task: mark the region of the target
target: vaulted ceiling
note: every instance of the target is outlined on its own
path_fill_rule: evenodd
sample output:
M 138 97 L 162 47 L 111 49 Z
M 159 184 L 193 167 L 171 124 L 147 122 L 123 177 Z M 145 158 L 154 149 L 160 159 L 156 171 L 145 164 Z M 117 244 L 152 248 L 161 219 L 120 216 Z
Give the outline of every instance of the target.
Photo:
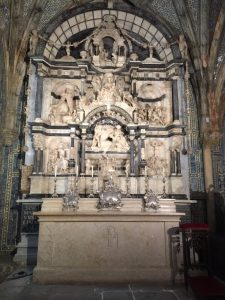
M 19 134 L 16 119 L 18 111 L 18 101 L 27 66 L 26 58 L 30 34 L 35 28 L 43 36 L 48 37 L 60 23 L 79 11 L 108 7 L 136 12 L 140 16 L 147 16 L 155 26 L 163 31 L 167 36 L 170 42 L 178 41 L 180 34 L 184 35 L 188 48 L 188 61 L 191 82 L 196 95 L 199 119 L 202 132 L 206 136 L 213 132 L 219 132 L 224 118 L 225 108 L 225 12 L 225 0 L 219 0 L 113 0 L 106 1 L 96 0 L 92 1 L 78 0 L 0 0 L 0 88 L 1 132 L 1 142 L 9 146 Z

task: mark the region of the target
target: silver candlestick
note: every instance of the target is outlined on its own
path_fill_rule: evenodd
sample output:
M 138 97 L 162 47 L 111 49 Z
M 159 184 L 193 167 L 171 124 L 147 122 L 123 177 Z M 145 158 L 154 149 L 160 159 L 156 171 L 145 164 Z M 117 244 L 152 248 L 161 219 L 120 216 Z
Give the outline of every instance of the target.
M 145 175 L 145 193 L 147 194 L 149 190 L 148 179 L 148 175 Z
M 52 195 L 52 198 L 58 198 L 58 195 L 56 189 L 57 178 L 55 175 L 54 180 L 54 191 Z
M 88 197 L 89 198 L 93 198 L 94 196 L 94 177 L 91 177 L 90 193 Z
M 130 192 L 130 179 L 127 175 L 126 180 L 126 197 L 131 197 Z
M 165 188 L 166 179 L 164 175 L 162 180 L 163 184 L 163 192 L 161 196 L 161 198 L 165 199 L 169 197 L 168 196 L 166 193 L 166 186 Z
M 75 178 L 75 191 L 78 195 L 78 183 L 79 179 L 77 175 Z

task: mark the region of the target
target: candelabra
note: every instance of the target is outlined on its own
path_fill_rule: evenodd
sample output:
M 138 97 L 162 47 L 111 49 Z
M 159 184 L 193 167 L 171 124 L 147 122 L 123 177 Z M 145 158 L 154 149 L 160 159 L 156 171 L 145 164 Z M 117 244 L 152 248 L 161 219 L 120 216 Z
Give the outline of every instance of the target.
M 89 198 L 93 198 L 94 196 L 94 177 L 91 177 L 90 193 L 88 197 Z
M 56 189 L 57 178 L 55 175 L 54 180 L 54 191 L 52 195 L 52 198 L 58 198 L 58 195 Z
M 75 193 L 79 194 L 78 191 L 78 183 L 79 179 L 77 175 L 76 174 L 75 181 Z
M 127 175 L 126 180 L 126 197 L 131 197 L 130 192 L 130 179 Z
M 79 195 L 77 191 L 78 190 L 77 179 L 76 177 L 75 184 L 75 189 L 74 191 L 73 180 L 73 175 L 71 174 L 70 182 L 70 186 L 67 193 L 65 194 L 64 199 L 64 206 L 63 204 L 64 209 L 69 210 L 67 211 L 71 210 L 76 211 L 79 207 Z
M 145 175 L 145 194 L 147 194 L 149 190 L 148 179 L 148 175 Z
M 161 198 L 165 199 L 166 198 L 169 196 L 166 194 L 166 186 L 165 188 L 166 179 L 164 175 L 162 180 L 163 184 L 163 192 L 161 196 Z

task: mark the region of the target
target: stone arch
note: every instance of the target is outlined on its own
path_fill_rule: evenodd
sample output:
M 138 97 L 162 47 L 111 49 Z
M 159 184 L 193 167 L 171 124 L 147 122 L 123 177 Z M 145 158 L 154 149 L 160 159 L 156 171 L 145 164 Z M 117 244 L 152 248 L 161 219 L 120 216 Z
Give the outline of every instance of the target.
M 43 55 L 50 60 L 54 60 L 62 44 L 64 44 L 73 36 L 86 30 L 90 30 L 95 28 L 99 26 L 102 20 L 102 17 L 108 14 L 117 17 L 117 23 L 122 30 L 126 30 L 132 33 L 140 36 L 140 38 L 146 42 L 156 46 L 156 50 L 161 60 L 167 62 L 173 60 L 174 56 L 173 55 L 172 47 L 160 47 L 168 44 L 168 38 L 155 26 L 146 19 L 133 13 L 129 13 L 121 10 L 109 9 L 98 9 L 96 10 L 83 12 L 75 15 L 69 18 L 60 24 L 48 38 L 48 42 L 46 44 Z
M 100 118 L 105 117 L 106 119 L 106 117 L 118 120 L 118 121 L 121 125 L 125 126 L 130 123 L 132 123 L 132 117 L 123 109 L 114 105 L 111 105 L 109 111 L 107 105 L 103 105 L 91 111 L 85 118 L 84 123 L 93 124 Z

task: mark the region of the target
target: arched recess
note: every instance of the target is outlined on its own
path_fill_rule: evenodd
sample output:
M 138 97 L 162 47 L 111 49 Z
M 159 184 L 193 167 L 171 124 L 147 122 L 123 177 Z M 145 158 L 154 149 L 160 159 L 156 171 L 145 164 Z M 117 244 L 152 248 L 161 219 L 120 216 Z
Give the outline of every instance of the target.
M 40 41 L 41 47 L 38 47 L 37 55 L 42 55 L 51 60 L 55 59 L 59 50 L 61 45 L 65 44 L 75 36 L 79 36 L 83 32 L 88 30 L 90 31 L 99 26 L 104 15 L 112 15 L 116 17 L 119 27 L 123 30 L 125 30 L 130 33 L 133 37 L 138 36 L 143 41 L 152 45 L 156 45 L 156 51 L 161 60 L 167 62 L 172 60 L 175 58 L 180 58 L 180 51 L 176 40 L 178 36 L 173 37 L 174 32 L 160 22 L 155 15 L 148 13 L 148 16 L 144 11 L 136 10 L 133 8 L 126 7 L 126 11 L 124 6 L 119 3 L 114 5 L 115 9 L 108 9 L 105 5 L 97 3 L 96 5 L 92 4 L 82 6 L 77 9 L 72 8 L 57 18 L 58 22 L 55 20 L 49 24 L 42 31 L 41 33 L 46 41 Z
M 98 107 L 90 112 L 85 118 L 83 123 L 86 123 L 90 125 L 90 127 L 94 124 L 101 118 L 108 118 L 116 120 L 120 123 L 121 126 L 125 126 L 130 123 L 132 123 L 132 119 L 130 115 L 124 110 L 121 108 L 111 104 L 110 109 L 107 105 L 103 105 L 103 106 Z

